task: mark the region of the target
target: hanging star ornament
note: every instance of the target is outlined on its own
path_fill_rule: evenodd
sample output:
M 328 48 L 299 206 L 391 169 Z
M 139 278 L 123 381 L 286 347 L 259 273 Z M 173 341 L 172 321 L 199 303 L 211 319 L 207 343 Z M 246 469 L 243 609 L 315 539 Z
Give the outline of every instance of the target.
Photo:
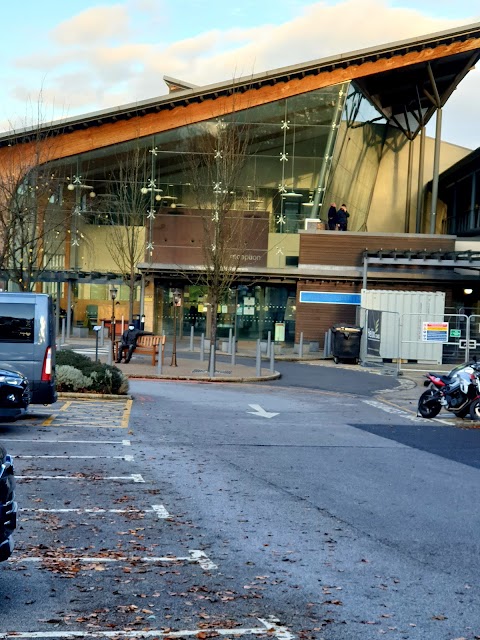
M 148 177 L 147 184 L 147 188 L 150 189 L 156 189 L 156 183 L 155 179 L 149 178 Z
M 157 147 L 155 147 L 151 149 L 150 148 L 149 152 L 152 153 L 153 156 L 157 156 L 159 151 Z
M 290 122 L 289 120 L 285 121 L 282 120 L 282 124 L 281 129 L 284 130 L 289 130 L 290 128 L 289 126 Z
M 281 225 L 283 225 L 285 222 L 285 216 L 282 214 L 281 214 L 277 216 L 277 223 Z
M 153 209 L 149 209 L 147 212 L 147 219 L 155 220 L 155 211 Z
M 74 237 L 71 243 L 71 246 L 79 246 L 79 243 L 77 237 Z
M 147 242 L 146 249 L 149 251 L 153 251 L 154 245 L 152 242 L 149 242 L 148 244 Z
M 283 162 L 288 162 L 288 152 L 280 152 L 280 161 Z
M 278 189 L 279 193 L 287 193 L 287 190 L 285 184 L 280 183 L 278 186 Z

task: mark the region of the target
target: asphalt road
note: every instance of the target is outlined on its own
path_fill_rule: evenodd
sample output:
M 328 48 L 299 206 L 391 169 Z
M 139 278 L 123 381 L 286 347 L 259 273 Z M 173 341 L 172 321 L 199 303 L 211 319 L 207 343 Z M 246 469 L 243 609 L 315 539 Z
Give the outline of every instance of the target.
M 41 408 L 38 417 L 13 425 L 0 425 L 0 439 L 16 457 L 21 518 L 14 557 L 0 568 L 0 638 L 44 637 L 67 638 L 70 631 L 82 632 L 82 637 L 177 637 L 188 634 L 201 638 L 224 637 L 333 640 L 368 640 L 383 636 L 421 640 L 473 639 L 480 634 L 479 551 L 479 512 L 476 506 L 479 484 L 480 430 L 467 431 L 401 413 L 391 413 L 366 387 L 385 388 L 389 379 L 366 373 L 334 368 L 322 376 L 316 367 L 281 363 L 298 380 L 297 367 L 307 370 L 305 387 L 158 382 L 132 381 L 133 404 L 60 404 L 49 418 L 49 410 Z M 350 396 L 334 392 L 348 378 L 348 384 L 365 392 Z

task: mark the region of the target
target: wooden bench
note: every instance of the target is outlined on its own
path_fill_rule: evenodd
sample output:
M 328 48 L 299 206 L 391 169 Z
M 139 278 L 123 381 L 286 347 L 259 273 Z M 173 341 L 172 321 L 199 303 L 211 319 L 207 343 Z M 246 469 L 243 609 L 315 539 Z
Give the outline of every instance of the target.
M 146 335 L 142 336 L 139 336 L 137 340 L 137 344 L 133 354 L 134 355 L 138 353 L 147 353 L 152 355 L 152 366 L 155 366 L 158 360 L 159 349 L 161 349 L 162 366 L 164 362 L 164 353 L 166 338 L 166 336 L 150 335 Z M 116 339 L 114 352 L 115 360 L 117 360 L 121 341 Z

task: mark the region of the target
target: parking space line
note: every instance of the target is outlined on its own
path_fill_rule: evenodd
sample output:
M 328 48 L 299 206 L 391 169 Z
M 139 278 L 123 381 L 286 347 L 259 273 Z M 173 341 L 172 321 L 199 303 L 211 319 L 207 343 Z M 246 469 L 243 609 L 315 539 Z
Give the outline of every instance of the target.
M 84 460 L 99 459 L 118 460 L 122 460 L 128 462 L 133 462 L 134 460 L 133 455 L 117 456 L 113 456 L 101 455 L 97 456 L 93 455 L 31 455 L 25 455 L 17 454 L 15 457 L 16 460 L 23 459 L 79 459 Z
M 62 406 L 54 410 L 42 421 L 36 424 L 42 427 L 50 426 L 51 427 L 81 427 L 86 428 L 90 427 L 97 428 L 128 428 L 129 421 L 133 403 L 133 400 L 129 398 L 120 398 L 117 400 L 111 400 L 101 399 L 97 400 L 87 399 L 66 400 Z
M 255 627 L 220 628 L 216 627 L 209 628 L 187 629 L 177 631 L 161 629 L 137 630 L 100 630 L 90 631 L 60 630 L 41 632 L 17 632 L 2 634 L 2 640 L 22 640 L 35 639 L 58 640 L 78 638 L 87 640 L 91 638 L 125 638 L 129 639 L 142 638 L 174 638 L 227 636 L 231 637 L 254 636 L 265 636 L 279 640 L 294 640 L 295 636 L 287 628 L 279 623 L 278 619 L 273 617 L 264 619 L 256 618 L 261 626 Z
M 152 508 L 143 510 L 131 508 L 121 509 L 86 508 L 25 508 L 20 508 L 20 511 L 26 513 L 53 513 L 66 514 L 70 513 L 92 515 L 100 515 L 108 513 L 117 514 L 155 514 L 160 519 L 171 519 L 172 517 L 163 505 L 152 505 Z
M 157 517 L 160 519 L 167 519 L 171 517 L 169 513 L 163 505 L 152 505 L 152 511 L 156 513 Z
M 90 481 L 105 481 L 131 481 L 135 483 L 144 483 L 145 481 L 140 474 L 132 474 L 128 476 L 108 476 L 102 477 L 86 475 L 65 476 L 59 475 L 42 475 L 38 476 L 28 475 L 17 475 L 15 479 L 20 480 L 83 480 L 87 479 Z
M 128 428 L 128 427 L 130 416 L 131 411 L 133 403 L 133 400 L 129 399 L 126 404 L 123 415 L 121 427 L 124 428 Z
M 203 570 L 208 571 L 216 569 L 217 565 L 213 563 L 203 551 L 199 550 L 189 550 L 189 556 L 175 556 L 171 555 L 158 557 L 154 556 L 114 556 L 110 557 L 106 556 L 66 556 L 60 557 L 38 556 L 23 556 L 15 555 L 10 558 L 8 562 L 21 563 L 61 562 L 63 563 L 67 562 L 87 564 L 108 564 L 120 562 L 141 562 L 149 564 L 185 562 L 200 565 Z
M 101 440 L 71 440 L 49 439 L 33 439 L 11 438 L 6 438 L 2 436 L 2 442 L 24 442 L 33 443 L 37 445 L 46 444 L 91 444 L 96 445 L 101 444 L 116 445 L 131 446 L 131 441 L 126 439 L 117 441 Z

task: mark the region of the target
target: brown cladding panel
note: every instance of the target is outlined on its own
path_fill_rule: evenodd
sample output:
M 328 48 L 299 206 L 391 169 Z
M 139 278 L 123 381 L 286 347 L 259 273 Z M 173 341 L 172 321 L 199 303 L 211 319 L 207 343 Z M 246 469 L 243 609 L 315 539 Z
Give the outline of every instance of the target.
M 440 251 L 449 252 L 455 250 L 455 238 L 443 236 L 434 237 L 418 235 L 392 236 L 364 233 L 334 232 L 319 232 L 314 234 L 310 233 L 302 233 L 300 239 L 299 265 L 329 265 L 362 266 L 364 251 L 374 252 L 382 250 L 415 251 Z
M 206 211 L 183 209 L 168 209 L 163 213 L 157 213 L 154 221 L 153 234 L 154 253 L 152 259 L 155 263 L 181 266 L 188 265 L 200 266 L 205 263 L 203 244 L 204 230 L 203 217 Z M 267 263 L 268 237 L 268 213 L 231 211 L 236 216 L 244 215 L 246 219 L 246 227 L 241 229 L 245 234 L 247 248 L 240 246 L 234 248 L 241 257 L 240 266 L 250 267 L 255 266 L 265 267 Z

